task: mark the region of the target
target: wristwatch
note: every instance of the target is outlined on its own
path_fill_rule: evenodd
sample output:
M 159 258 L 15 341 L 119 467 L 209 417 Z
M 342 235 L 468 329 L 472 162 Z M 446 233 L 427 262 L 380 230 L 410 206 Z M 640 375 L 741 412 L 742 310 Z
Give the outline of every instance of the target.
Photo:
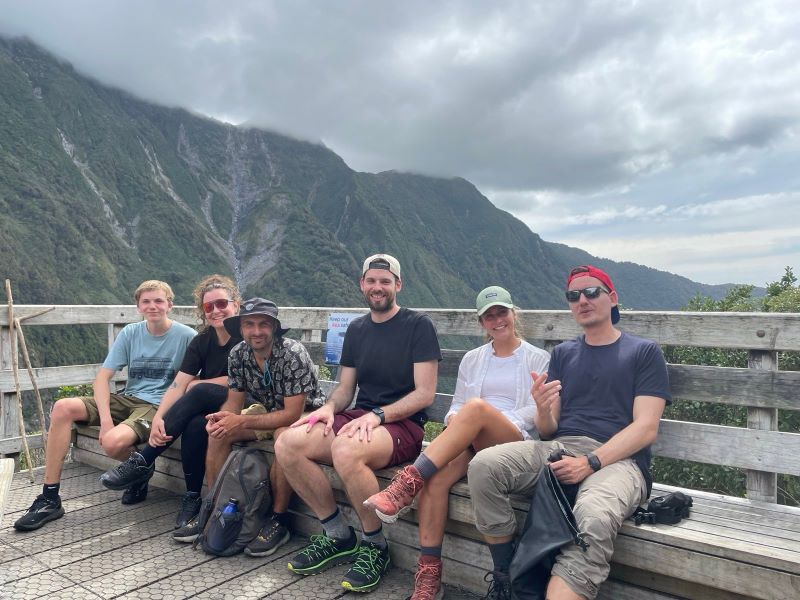
M 599 471 L 602 467 L 601 463 L 597 456 L 592 453 L 586 455 L 589 465 L 592 469 L 595 472 Z
M 379 407 L 375 407 L 377 408 L 373 408 L 371 412 L 379 417 L 380 420 L 380 424 L 383 425 L 385 421 L 385 415 L 383 409 Z

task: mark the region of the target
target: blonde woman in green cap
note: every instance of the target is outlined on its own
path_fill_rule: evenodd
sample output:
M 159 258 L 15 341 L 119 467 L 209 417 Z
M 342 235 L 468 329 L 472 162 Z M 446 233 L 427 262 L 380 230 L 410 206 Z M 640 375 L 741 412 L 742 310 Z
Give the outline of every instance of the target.
M 367 499 L 364 504 L 374 509 L 379 518 L 388 523 L 394 522 L 419 494 L 418 511 L 421 552 L 412 600 L 434 600 L 442 597 L 441 577 L 442 571 L 441 550 L 448 509 L 449 489 L 467 473 L 468 464 L 477 451 L 499 444 L 537 437 L 533 421 L 535 405 L 531 396 L 531 372 L 542 373 L 548 369 L 549 353 L 524 341 L 519 332 L 517 313 L 509 292 L 500 286 L 492 286 L 480 291 L 476 300 L 478 320 L 488 339 L 487 343 L 465 354 L 460 365 L 453 402 L 444 420 L 446 428 L 425 450 L 412 465 L 407 466 L 397 473 L 388 487 Z

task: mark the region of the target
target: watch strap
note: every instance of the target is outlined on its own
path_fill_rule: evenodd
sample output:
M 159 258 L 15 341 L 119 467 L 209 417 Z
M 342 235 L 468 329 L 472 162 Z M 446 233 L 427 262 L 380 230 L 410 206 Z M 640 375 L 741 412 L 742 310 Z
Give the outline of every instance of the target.
M 591 469 L 595 472 L 599 471 L 603 467 L 598 457 L 594 453 L 590 453 L 585 456 L 587 456 L 588 463 Z

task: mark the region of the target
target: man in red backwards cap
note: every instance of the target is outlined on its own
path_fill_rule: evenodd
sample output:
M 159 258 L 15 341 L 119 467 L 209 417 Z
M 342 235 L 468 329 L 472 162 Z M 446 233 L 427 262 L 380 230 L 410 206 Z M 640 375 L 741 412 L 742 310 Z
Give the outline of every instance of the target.
M 649 496 L 652 481 L 650 474 L 650 446 L 656 438 L 663 409 L 671 400 L 666 364 L 657 344 L 621 331 L 614 326 L 619 321 L 618 298 L 609 275 L 590 264 L 574 268 L 567 279 L 566 299 L 583 334 L 554 348 L 548 373 L 532 373 L 533 383 L 531 392 L 537 408 L 534 420 L 542 441 L 526 441 L 503 444 L 480 451 L 470 464 L 468 475 L 477 527 L 487 541 L 494 562 L 493 581 L 488 598 L 511 599 L 508 571 L 514 550 L 513 540 L 516 524 L 509 494 L 531 495 L 541 469 L 554 449 L 566 450 L 567 455 L 550 465 L 561 484 L 579 484 L 574 510 L 579 530 L 586 534 L 587 551 L 574 544 L 563 548 L 552 570 L 546 596 L 548 600 L 594 599 L 602 582 L 607 578 L 614 540 L 624 520 Z

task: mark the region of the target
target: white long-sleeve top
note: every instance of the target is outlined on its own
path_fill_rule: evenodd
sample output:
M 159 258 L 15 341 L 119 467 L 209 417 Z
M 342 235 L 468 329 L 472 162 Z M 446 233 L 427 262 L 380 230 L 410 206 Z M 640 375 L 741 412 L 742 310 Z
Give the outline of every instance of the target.
M 523 433 L 523 439 L 538 438 L 534 423 L 536 408 L 530 392 L 532 384 L 531 371 L 542 373 L 548 369 L 550 357 L 549 353 L 524 341 L 523 340 L 513 354 L 523 359 L 517 361 L 515 380 L 515 407 L 501 412 Z M 480 397 L 483 384 L 493 353 L 492 343 L 490 342 L 466 353 L 461 361 L 452 404 L 444 419 L 445 424 L 470 398 Z

